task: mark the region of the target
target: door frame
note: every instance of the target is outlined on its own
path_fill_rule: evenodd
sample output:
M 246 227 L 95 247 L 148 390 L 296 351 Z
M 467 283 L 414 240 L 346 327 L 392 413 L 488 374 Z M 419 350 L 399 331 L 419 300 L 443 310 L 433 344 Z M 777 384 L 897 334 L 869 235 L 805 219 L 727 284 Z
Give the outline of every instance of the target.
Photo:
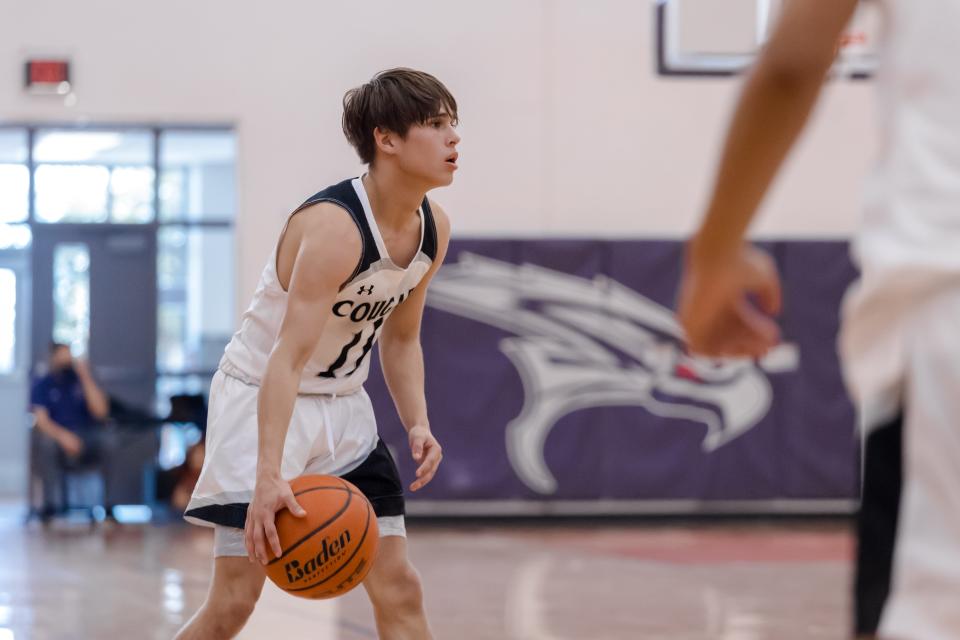
M 10 374 L 0 374 L 0 405 L 8 408 L 0 422 L 0 442 L 4 443 L 0 450 L 0 494 L 20 497 L 25 493 L 26 485 L 29 433 L 29 398 L 32 366 L 31 351 L 32 276 L 30 249 L 0 250 L 0 268 L 13 270 L 16 278 L 16 303 L 14 369 Z

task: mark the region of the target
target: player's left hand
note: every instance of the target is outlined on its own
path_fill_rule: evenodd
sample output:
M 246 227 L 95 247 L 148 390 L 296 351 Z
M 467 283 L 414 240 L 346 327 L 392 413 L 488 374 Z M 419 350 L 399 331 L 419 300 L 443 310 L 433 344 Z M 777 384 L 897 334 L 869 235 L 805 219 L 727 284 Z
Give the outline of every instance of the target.
M 748 245 L 728 256 L 718 257 L 698 255 L 695 239 L 688 253 L 679 291 L 678 318 L 684 330 L 688 347 L 692 353 L 715 357 L 762 357 L 780 341 L 780 331 L 773 317 L 780 312 L 781 302 L 780 282 L 773 259 L 767 253 Z
M 413 459 L 419 464 L 416 473 L 416 479 L 410 486 L 411 491 L 417 491 L 431 481 L 437 470 L 442 458 L 442 448 L 427 425 L 416 425 L 408 431 L 408 439 Z

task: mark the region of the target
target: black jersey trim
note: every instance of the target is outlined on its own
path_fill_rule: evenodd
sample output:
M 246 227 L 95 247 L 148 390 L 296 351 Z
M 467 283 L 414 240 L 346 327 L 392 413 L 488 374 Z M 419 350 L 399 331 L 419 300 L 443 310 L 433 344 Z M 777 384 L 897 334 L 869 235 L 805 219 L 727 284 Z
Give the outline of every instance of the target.
M 381 257 L 363 207 L 352 185 L 353 179 L 348 179 L 324 189 L 309 198 L 292 213 L 295 213 L 309 206 L 323 202 L 330 202 L 340 207 L 349 213 L 361 233 L 363 246 L 360 261 L 351 276 L 344 283 L 350 283 L 358 274 L 368 270 L 370 266 L 380 261 Z
M 437 248 L 438 243 L 437 232 L 434 216 L 431 209 L 428 198 L 425 197 L 421 207 L 423 214 L 424 234 L 421 252 L 434 261 L 436 260 Z

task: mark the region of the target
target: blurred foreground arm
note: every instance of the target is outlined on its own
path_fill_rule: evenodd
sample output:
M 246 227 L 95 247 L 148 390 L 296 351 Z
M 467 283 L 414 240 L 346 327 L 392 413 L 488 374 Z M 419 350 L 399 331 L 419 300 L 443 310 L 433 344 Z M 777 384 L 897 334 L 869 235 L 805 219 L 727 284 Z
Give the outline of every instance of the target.
M 857 4 L 857 0 L 788 0 L 775 30 L 748 76 L 728 131 L 710 200 L 700 229 L 688 243 L 680 288 L 678 315 L 692 352 L 713 356 L 761 356 L 779 341 L 779 329 L 770 316 L 780 313 L 780 286 L 774 263 L 768 255 L 743 243 L 745 232 L 773 180 L 808 119 L 836 53 L 839 39 Z

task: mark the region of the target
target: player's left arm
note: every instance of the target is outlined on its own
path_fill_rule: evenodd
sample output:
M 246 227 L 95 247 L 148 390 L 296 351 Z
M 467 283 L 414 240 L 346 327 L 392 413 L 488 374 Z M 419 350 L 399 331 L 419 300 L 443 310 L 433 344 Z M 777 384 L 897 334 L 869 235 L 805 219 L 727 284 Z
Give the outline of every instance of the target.
M 449 243 L 450 227 L 449 219 L 441 207 L 431 201 L 431 206 L 437 229 L 437 254 L 428 272 L 406 300 L 396 308 L 386 321 L 379 342 L 379 348 L 382 370 L 402 423 L 408 434 L 408 440 L 413 458 L 417 463 L 416 479 L 410 486 L 412 492 L 422 488 L 432 479 L 442 458 L 442 448 L 431 431 L 427 410 L 424 388 L 424 367 L 420 336 L 420 329 L 428 284 L 442 263 Z

